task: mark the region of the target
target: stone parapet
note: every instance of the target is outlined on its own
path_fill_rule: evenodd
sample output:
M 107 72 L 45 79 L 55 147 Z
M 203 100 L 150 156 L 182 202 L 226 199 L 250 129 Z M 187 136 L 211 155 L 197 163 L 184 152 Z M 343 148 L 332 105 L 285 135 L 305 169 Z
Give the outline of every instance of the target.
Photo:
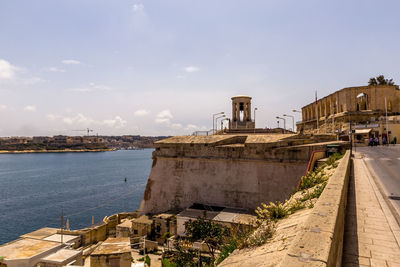
M 312 212 L 307 219 L 292 244 L 288 252 L 279 266 L 291 266 L 295 267 L 300 266 L 341 266 L 345 213 L 347 201 L 348 184 L 350 172 L 350 151 L 347 151 L 343 159 L 337 168 L 314 207 Z

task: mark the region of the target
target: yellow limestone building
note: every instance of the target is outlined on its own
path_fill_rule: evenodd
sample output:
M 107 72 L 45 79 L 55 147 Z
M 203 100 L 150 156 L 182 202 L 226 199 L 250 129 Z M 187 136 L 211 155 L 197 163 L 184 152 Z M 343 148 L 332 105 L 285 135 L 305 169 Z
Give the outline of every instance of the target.
M 400 137 L 400 91 L 398 85 L 376 85 L 372 86 L 348 87 L 335 92 L 323 98 L 302 107 L 302 121 L 297 123 L 297 127 L 298 131 L 306 133 L 335 133 L 339 135 L 348 135 L 351 122 L 355 135 L 355 141 L 364 142 L 371 137 L 378 137 L 382 142 L 382 138 L 388 135 L 391 142 L 395 136 L 398 141 Z M 386 124 L 386 110 L 388 115 Z

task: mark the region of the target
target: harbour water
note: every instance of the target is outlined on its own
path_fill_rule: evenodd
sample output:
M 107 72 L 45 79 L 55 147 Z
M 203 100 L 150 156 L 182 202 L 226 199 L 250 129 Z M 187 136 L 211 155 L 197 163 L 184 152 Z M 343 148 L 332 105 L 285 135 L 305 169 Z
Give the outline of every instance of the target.
M 152 148 L 143 150 L 126 150 L 103 152 L 67 153 L 7 154 L 0 155 L 0 244 L 15 240 L 21 235 L 46 226 L 51 227 L 60 227 L 60 219 L 61 213 L 70 220 L 70 229 L 78 229 L 91 225 L 92 215 L 97 223 L 106 216 L 125 211 L 134 211 L 139 207 L 150 171 L 152 162 L 151 158 Z

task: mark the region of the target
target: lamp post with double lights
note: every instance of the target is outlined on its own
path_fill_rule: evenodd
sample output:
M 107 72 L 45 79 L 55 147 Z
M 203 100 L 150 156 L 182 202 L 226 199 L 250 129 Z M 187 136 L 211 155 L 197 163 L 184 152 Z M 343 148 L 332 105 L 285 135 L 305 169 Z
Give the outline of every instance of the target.
M 276 119 L 280 119 L 284 121 L 284 130 L 286 130 L 286 119 L 278 116 L 277 115 Z
M 294 116 L 293 115 L 283 114 L 284 117 L 291 117 L 292 119 L 292 128 L 293 126 L 292 131 L 294 132 L 295 131 L 294 124 L 295 126 L 294 121 Z
M 255 109 L 254 107 L 254 134 L 256 130 L 256 111 L 258 110 L 257 106 Z
M 219 115 L 224 114 L 224 112 L 221 112 L 213 114 L 213 135 L 215 132 L 215 116 Z
M 217 132 L 218 124 L 218 119 L 226 117 L 224 114 L 220 116 L 215 118 L 215 129 L 216 127 L 215 132 L 216 133 Z

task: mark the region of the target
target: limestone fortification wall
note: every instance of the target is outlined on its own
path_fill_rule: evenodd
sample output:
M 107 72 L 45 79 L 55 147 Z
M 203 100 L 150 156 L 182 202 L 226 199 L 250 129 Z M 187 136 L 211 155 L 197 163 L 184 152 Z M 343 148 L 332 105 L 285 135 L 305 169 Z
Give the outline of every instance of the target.
M 153 164 L 139 212 L 144 213 L 159 213 L 171 210 L 181 210 L 195 203 L 241 208 L 249 210 L 253 210 L 263 202 L 276 201 L 284 201 L 295 189 L 301 176 L 305 174 L 308 162 L 312 151 L 324 149 L 325 144 L 309 144 L 313 142 L 308 138 L 293 135 L 271 134 L 273 135 L 225 136 L 191 137 L 192 136 L 170 138 L 156 143 L 153 155 Z
M 333 175 L 329 180 L 327 185 L 315 205 L 312 212 L 308 217 L 292 244 L 287 254 L 279 266 L 292 266 L 297 267 L 304 266 L 310 266 L 314 267 L 321 266 L 341 266 L 346 205 L 347 205 L 347 197 L 351 163 L 350 151 L 347 151 L 343 159 Z

